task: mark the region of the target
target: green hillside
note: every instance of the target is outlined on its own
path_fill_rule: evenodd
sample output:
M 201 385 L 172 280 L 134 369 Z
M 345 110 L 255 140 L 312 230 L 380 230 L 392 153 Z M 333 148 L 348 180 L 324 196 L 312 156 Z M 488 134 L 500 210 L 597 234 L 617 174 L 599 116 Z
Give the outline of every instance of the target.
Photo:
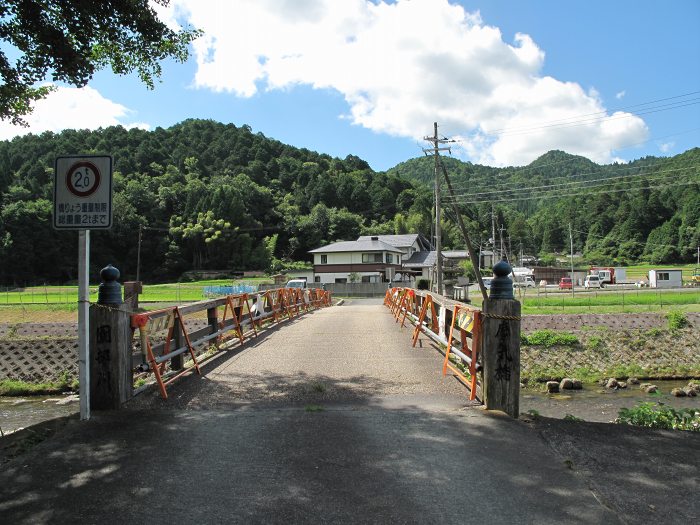
M 472 220 L 472 228 L 481 243 L 487 243 L 491 233 L 491 215 L 495 211 L 497 228 L 503 226 L 513 251 L 540 254 L 570 251 L 569 224 L 573 235 L 574 251 L 583 253 L 586 261 L 598 264 L 627 264 L 640 261 L 656 264 L 694 262 L 700 241 L 700 148 L 696 148 L 669 158 L 648 157 L 625 164 L 597 165 L 586 158 L 552 150 L 525 167 L 491 168 L 449 158 L 443 159 L 444 165 L 450 175 L 461 211 Z M 387 172 L 432 185 L 434 158 L 421 157 L 400 164 Z M 443 188 L 443 207 L 449 209 L 453 201 Z
M 342 159 L 283 144 L 245 127 L 205 120 L 188 120 L 169 128 L 149 131 L 111 127 L 95 131 L 77 130 L 20 137 L 0 143 L 0 284 L 68 281 L 76 278 L 77 234 L 51 228 L 54 157 L 69 154 L 111 154 L 114 158 L 114 228 L 92 233 L 92 276 L 110 262 L 122 270 L 122 280 L 135 278 L 139 228 L 142 232 L 141 277 L 150 280 L 172 280 L 191 269 L 261 270 L 276 271 L 297 261 L 311 260 L 307 251 L 327 243 L 373 233 L 431 233 L 433 158 L 423 157 L 407 161 L 385 172 L 374 172 L 364 160 L 352 155 Z M 602 264 L 693 262 L 700 241 L 699 148 L 671 158 L 644 158 L 628 164 L 598 165 L 584 158 L 553 150 L 525 167 L 492 168 L 443 157 L 475 244 L 485 245 L 491 235 L 491 216 L 513 251 L 544 255 L 569 251 L 569 223 L 573 232 L 574 250 L 582 252 L 587 261 Z M 448 249 L 463 246 L 444 188 L 443 242 Z

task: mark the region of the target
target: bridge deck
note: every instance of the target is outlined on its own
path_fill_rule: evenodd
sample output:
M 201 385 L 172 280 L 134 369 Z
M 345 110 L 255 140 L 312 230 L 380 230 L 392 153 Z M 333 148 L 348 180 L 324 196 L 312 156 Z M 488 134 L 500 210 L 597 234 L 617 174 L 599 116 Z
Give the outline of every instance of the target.
M 208 408 L 254 404 L 291 405 L 361 403 L 424 403 L 452 407 L 468 405 L 468 392 L 453 376 L 442 377 L 442 355 L 427 337 L 421 337 L 415 349 L 411 345 L 412 326 L 408 324 L 402 329 L 379 300 L 351 300 L 342 306 L 317 310 L 302 317 L 287 321 L 253 339 L 249 339 L 242 349 L 223 353 L 202 368 L 204 377 L 189 376 L 169 388 L 170 399 L 163 402 L 155 391 L 138 397 L 131 405 L 135 408 L 160 406 L 175 408 Z

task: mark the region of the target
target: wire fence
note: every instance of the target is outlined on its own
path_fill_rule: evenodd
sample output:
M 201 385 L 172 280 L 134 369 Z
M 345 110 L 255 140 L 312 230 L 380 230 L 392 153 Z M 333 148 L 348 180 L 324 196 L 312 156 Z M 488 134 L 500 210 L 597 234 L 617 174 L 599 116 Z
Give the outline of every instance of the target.
M 143 292 L 140 296 L 140 302 L 175 303 L 179 304 L 232 294 L 245 293 L 252 293 L 258 290 L 258 283 L 244 282 L 207 285 L 196 283 L 180 283 L 144 285 Z M 0 287 L 0 306 L 47 305 L 67 305 L 78 302 L 78 286 L 55 286 L 44 284 L 33 284 L 20 287 Z M 90 302 L 97 302 L 99 285 L 89 286 Z

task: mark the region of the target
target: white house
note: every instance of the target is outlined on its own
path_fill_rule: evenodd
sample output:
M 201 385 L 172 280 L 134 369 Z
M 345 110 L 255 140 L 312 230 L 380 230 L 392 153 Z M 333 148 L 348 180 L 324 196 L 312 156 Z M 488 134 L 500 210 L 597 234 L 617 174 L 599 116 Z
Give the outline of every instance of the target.
M 309 251 L 314 257 L 314 283 L 341 283 L 350 281 L 350 273 L 358 273 L 361 282 L 409 281 L 413 279 L 424 278 L 432 280 L 436 264 L 436 253 L 426 238 L 419 234 L 361 236 L 355 241 L 346 241 L 338 242 Z M 468 259 L 468 251 L 443 251 L 443 268 L 446 274 L 461 274 L 461 270 L 458 266 L 459 261 Z
M 648 271 L 649 285 L 652 288 L 673 288 L 682 287 L 682 269 L 653 269 Z
M 314 258 L 314 283 L 342 283 L 349 282 L 351 274 L 358 274 L 360 282 L 386 282 L 393 281 L 396 273 L 400 271 L 403 251 L 379 239 L 379 236 L 371 236 L 366 238 L 362 237 L 356 241 L 345 241 L 337 242 L 310 251 Z

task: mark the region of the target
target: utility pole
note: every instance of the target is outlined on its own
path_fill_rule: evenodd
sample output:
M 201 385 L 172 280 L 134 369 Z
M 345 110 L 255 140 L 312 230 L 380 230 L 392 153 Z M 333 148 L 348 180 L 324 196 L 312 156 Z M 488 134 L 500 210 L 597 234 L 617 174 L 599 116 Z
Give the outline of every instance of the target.
M 141 251 L 142 233 L 143 225 L 139 223 L 138 243 L 137 254 L 137 258 L 136 281 L 140 281 L 140 265 Z
M 500 248 L 500 252 L 501 258 L 503 258 L 505 253 L 505 257 L 507 261 L 508 260 L 508 256 L 506 250 L 505 252 L 505 248 L 503 236 L 504 226 L 500 224 L 499 230 Z
M 491 239 L 493 252 L 493 261 L 492 265 L 499 261 L 502 257 L 496 257 L 496 235 L 495 233 L 496 229 L 495 224 L 496 216 L 494 206 L 492 203 L 491 221 L 492 229 L 492 235 Z
M 432 143 L 434 147 L 422 150 L 426 153 L 431 152 L 434 156 L 434 180 L 435 202 L 435 233 L 436 265 L 436 286 L 438 294 L 443 294 L 442 277 L 442 258 L 441 227 L 440 223 L 441 219 L 440 186 L 439 169 L 440 165 L 439 156 L 439 152 L 445 150 L 450 151 L 450 147 L 439 147 L 439 145 L 449 142 L 447 139 L 440 139 L 438 136 L 438 125 L 436 121 L 434 124 L 434 137 L 427 136 L 423 139 Z
M 573 246 L 572 227 L 570 222 L 569 225 L 570 244 L 571 266 L 571 282 L 572 286 L 571 288 L 572 292 L 572 296 L 574 296 L 575 281 L 574 276 L 573 250 Z

